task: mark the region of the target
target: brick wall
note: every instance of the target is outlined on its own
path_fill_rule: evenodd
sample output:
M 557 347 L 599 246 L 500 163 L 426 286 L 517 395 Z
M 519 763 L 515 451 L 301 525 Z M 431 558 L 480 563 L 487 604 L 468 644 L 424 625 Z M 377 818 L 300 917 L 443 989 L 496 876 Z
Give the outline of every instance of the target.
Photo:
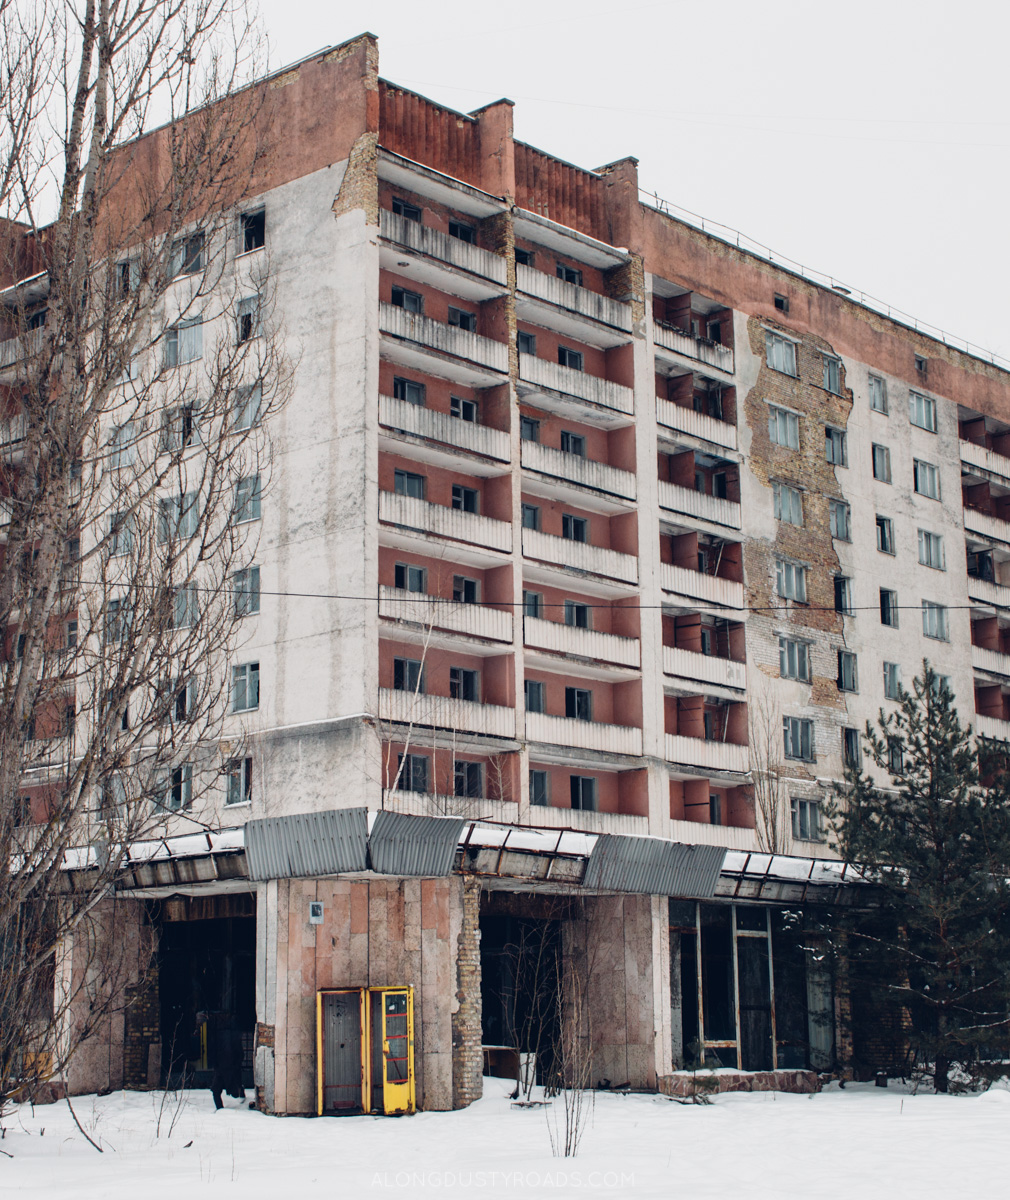
M 453 1109 L 465 1107 L 482 1096 L 482 1024 L 480 934 L 479 923 L 480 883 L 477 879 L 465 878 L 463 887 L 462 923 L 457 940 L 457 956 L 456 969 L 457 983 L 456 998 L 458 1005 L 452 1016 Z

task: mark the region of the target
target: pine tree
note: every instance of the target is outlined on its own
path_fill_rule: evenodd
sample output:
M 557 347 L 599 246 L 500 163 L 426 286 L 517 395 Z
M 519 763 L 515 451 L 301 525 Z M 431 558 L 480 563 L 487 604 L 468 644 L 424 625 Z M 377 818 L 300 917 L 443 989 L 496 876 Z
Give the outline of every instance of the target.
M 947 1092 L 951 1070 L 956 1067 L 977 1077 L 985 1061 L 1005 1057 L 1010 1037 L 1010 765 L 1005 746 L 973 738 L 971 728 L 960 723 L 947 682 L 924 660 L 922 674 L 914 680 L 911 693 L 901 689 L 898 707 L 865 729 L 866 770 L 851 769 L 830 811 L 838 848 L 845 861 L 859 865 L 876 886 L 880 907 L 849 919 L 847 944 L 854 978 L 863 981 L 877 1004 L 904 1009 L 917 1052 L 932 1065 L 935 1090 Z

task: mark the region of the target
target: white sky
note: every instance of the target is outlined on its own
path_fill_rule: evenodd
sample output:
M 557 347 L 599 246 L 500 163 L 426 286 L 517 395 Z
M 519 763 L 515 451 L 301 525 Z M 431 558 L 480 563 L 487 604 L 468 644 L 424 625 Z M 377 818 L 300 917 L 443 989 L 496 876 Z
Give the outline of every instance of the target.
M 275 68 L 368 30 L 379 36 L 381 75 L 464 112 L 504 95 L 515 101 L 515 136 L 588 169 L 631 154 L 638 158 L 641 185 L 678 205 L 730 226 L 778 252 L 987 349 L 1010 357 L 1007 234 L 1010 132 L 1006 87 L 1010 6 L 1000 0 L 779 0 L 761 5 L 753 0 L 579 0 L 514 0 L 493 5 L 440 0 L 363 0 L 347 6 L 313 0 L 259 0 Z

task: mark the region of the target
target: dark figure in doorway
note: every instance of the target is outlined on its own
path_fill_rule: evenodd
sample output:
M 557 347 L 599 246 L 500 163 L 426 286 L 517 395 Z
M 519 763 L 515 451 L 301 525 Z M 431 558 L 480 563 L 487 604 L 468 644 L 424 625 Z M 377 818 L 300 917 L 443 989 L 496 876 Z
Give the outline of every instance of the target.
M 197 1025 L 207 1024 L 207 1042 L 208 1064 L 212 1071 L 211 1089 L 216 1109 L 223 1108 L 222 1092 L 234 1098 L 244 1099 L 244 1089 L 242 1083 L 242 1051 L 241 1034 L 235 1026 L 234 1019 L 229 1012 L 199 1012 L 197 1016 Z

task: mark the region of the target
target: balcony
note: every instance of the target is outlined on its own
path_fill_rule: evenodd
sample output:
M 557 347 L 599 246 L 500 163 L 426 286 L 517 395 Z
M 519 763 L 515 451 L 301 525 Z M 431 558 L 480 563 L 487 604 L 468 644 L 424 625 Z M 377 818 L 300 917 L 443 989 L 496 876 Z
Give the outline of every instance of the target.
M 741 690 L 746 688 L 746 664 L 733 660 L 668 646 L 663 646 L 663 668 L 664 674 Z
M 734 529 L 741 529 L 741 508 L 739 503 L 713 496 L 671 483 L 659 481 L 659 501 L 661 508 Z
M 439 696 L 379 688 L 379 719 L 387 721 L 449 730 L 462 734 L 513 738 L 515 734 L 515 708 L 495 706 Z
M 26 332 L 23 336 L 6 339 L 0 342 L 0 370 L 9 367 L 40 350 L 44 333 L 43 327 Z
M 379 395 L 379 418 L 380 424 L 402 432 L 424 437 L 443 444 L 505 462 L 510 461 L 510 438 L 507 432 L 461 419 L 392 397 Z
M 966 506 L 962 509 L 965 529 L 988 539 L 1010 545 L 1010 522 Z
M 744 608 L 744 589 L 741 583 L 666 563 L 661 565 L 661 587 L 663 591 L 682 598 L 693 605 L 710 606 L 740 610 Z
M 0 419 L 0 451 L 9 452 L 23 442 L 27 434 L 27 417 L 24 413 Z
M 386 491 L 379 491 L 379 520 L 385 522 L 461 542 L 471 543 L 507 553 L 512 551 L 512 527 L 510 523 L 432 503 L 427 501 Z
M 566 539 L 531 529 L 522 529 L 522 549 L 525 557 L 591 574 L 603 576 L 630 583 L 638 583 L 638 561 L 637 557 L 612 550 Z
M 559 622 L 529 617 L 524 617 L 524 643 L 528 647 L 595 661 L 635 668 L 640 668 L 640 643 L 638 639 L 620 637 L 594 630 L 570 626 Z
M 656 403 L 658 424 L 677 431 L 715 444 L 726 449 L 736 451 L 738 447 L 737 430 L 734 425 L 682 406 L 657 396 Z
M 381 332 L 422 346 L 437 353 L 463 359 L 498 373 L 506 374 L 509 369 L 507 345 L 416 313 L 409 312 L 386 302 L 379 302 L 379 324 Z
M 1010 721 L 976 713 L 974 719 L 974 727 L 976 735 L 1002 741 L 1010 741 Z
M 634 414 L 634 394 L 633 390 L 605 379 L 527 354 L 519 354 L 519 377 L 521 381 L 537 388 L 544 388 L 593 403 L 630 416 Z
M 680 735 L 665 734 L 665 757 L 668 762 L 680 764 L 696 770 L 742 774 L 749 771 L 749 746 Z
M 642 756 L 642 731 L 637 727 L 612 725 L 529 712 L 526 715 L 526 741 L 553 744 L 582 749 L 624 755 Z
M 967 581 L 969 598 L 994 607 L 1010 608 L 1010 586 L 979 578 L 969 575 Z
M 513 615 L 511 611 L 493 608 L 478 604 L 465 604 L 382 585 L 379 590 L 379 617 L 410 622 L 432 628 L 490 640 L 511 643 L 513 636 Z
M 379 209 L 379 231 L 381 237 L 419 253 L 504 286 L 507 282 L 507 263 L 503 257 L 423 225 L 419 222 L 408 220 L 385 209 Z
M 730 374 L 734 373 L 734 353 L 731 348 L 708 340 L 677 328 L 654 321 L 653 326 L 654 343 L 657 350 L 665 350 L 688 359 L 703 363 L 720 371 Z
M 522 264 L 516 264 L 517 291 L 546 302 L 555 306 L 632 334 L 632 319 L 630 306 Z
M 978 670 L 1010 679 L 1010 655 L 994 650 L 971 644 L 971 655 L 972 667 Z
M 960 444 L 960 455 L 962 463 L 972 467 L 976 467 L 992 475 L 998 476 L 1000 480 L 1010 486 L 1010 458 L 984 446 L 961 439 Z
M 607 833 L 644 836 L 648 834 L 648 818 L 636 815 L 582 810 L 550 806 L 531 806 L 524 826 L 518 826 L 518 807 L 515 801 L 484 798 L 469 798 L 446 795 L 383 789 L 382 796 L 384 810 L 428 816 L 439 815 L 460 816 L 528 829 L 579 830 L 591 834 Z
M 757 852 L 759 849 L 755 830 L 751 828 L 717 825 L 679 820 L 672 820 L 670 824 L 670 837 L 679 843 L 723 846 L 735 850 Z
M 521 445 L 521 460 L 523 468 L 541 473 L 568 482 L 624 498 L 634 500 L 637 494 L 637 482 L 634 474 L 605 464 L 587 459 L 530 441 L 523 441 Z

